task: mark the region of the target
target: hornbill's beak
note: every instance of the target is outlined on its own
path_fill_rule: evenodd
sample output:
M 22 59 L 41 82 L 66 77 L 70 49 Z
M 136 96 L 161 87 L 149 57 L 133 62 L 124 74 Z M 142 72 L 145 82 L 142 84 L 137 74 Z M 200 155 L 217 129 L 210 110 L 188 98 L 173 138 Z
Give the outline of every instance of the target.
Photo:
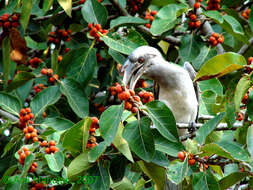
M 123 80 L 123 84 L 126 86 L 130 83 L 129 89 L 131 89 L 133 90 L 139 78 L 142 76 L 146 69 L 144 64 L 134 63 L 133 63 L 128 59 L 124 64 L 122 68 L 121 72 L 124 72 Z

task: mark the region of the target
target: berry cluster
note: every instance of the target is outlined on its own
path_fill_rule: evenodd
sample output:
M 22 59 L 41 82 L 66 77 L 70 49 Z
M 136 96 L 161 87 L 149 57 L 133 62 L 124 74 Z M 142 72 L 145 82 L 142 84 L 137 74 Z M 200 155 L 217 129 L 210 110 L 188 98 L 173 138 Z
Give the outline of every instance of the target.
M 29 125 L 23 129 L 23 131 L 25 135 L 25 139 L 27 140 L 31 139 L 34 141 L 32 142 L 37 142 L 39 141 L 37 132 L 37 128 L 36 130 L 32 125 Z
M 152 92 L 142 91 L 141 90 L 138 94 L 141 99 L 141 100 L 143 103 L 147 103 L 153 101 L 154 100 L 154 96 Z
M 103 105 L 97 104 L 95 103 L 94 105 L 98 110 L 100 113 L 104 112 L 105 108 L 106 109 Z
M 212 46 L 216 46 L 220 43 L 223 43 L 224 41 L 224 36 L 220 34 L 216 33 L 212 33 L 212 34 L 209 38 L 209 42 Z
M 33 124 L 33 123 L 32 119 L 34 118 L 34 114 L 32 113 L 30 108 L 25 108 L 21 109 L 19 116 L 20 116 L 19 119 L 19 124 L 21 129 L 22 127 L 22 129 L 26 127 L 29 124 Z
M 195 10 L 196 9 L 200 8 L 200 4 L 201 6 L 200 2 L 202 2 L 202 0 L 197 0 L 194 5 Z
M 250 67 L 246 67 L 245 72 L 249 74 L 253 71 L 252 64 L 253 66 L 253 57 L 249 57 L 248 59 L 248 63 L 246 64 Z
M 134 15 L 135 14 L 139 11 L 140 11 L 141 7 L 144 2 L 144 0 L 127 0 L 127 4 L 130 14 Z
M 188 164 L 192 166 L 195 165 L 196 161 L 200 162 L 199 163 L 201 166 L 203 163 L 203 167 L 206 169 L 208 169 L 208 163 L 207 165 L 208 156 L 204 156 L 203 159 L 199 159 L 197 160 L 197 157 L 196 158 L 193 154 L 189 153 L 188 154 L 184 151 L 180 151 L 179 153 L 178 151 L 178 158 L 183 161 L 184 161 L 185 157 L 188 156 Z
M 219 10 L 220 8 L 220 0 L 209 0 L 206 8 L 208 10 Z
M 243 11 L 241 15 L 246 19 L 248 20 L 249 18 L 249 16 L 251 9 L 246 9 L 248 10 Z
M 56 147 L 56 142 L 52 140 L 48 143 L 47 141 L 40 142 L 40 146 L 45 147 L 45 152 L 46 154 L 55 153 L 59 151 L 59 149 L 60 148 Z
M 4 14 L 0 17 L 0 27 L 3 27 L 4 31 L 6 29 L 12 28 L 10 27 L 17 28 L 19 25 L 19 15 L 17 14 L 10 15 L 6 13 Z
M 54 43 L 55 45 L 60 43 L 61 41 L 62 40 L 66 42 L 70 41 L 71 39 L 71 31 L 69 28 L 68 30 L 62 29 L 58 29 L 54 32 L 50 32 L 49 34 L 48 43 Z
M 139 79 L 136 84 L 135 87 L 136 88 L 147 88 L 148 85 L 147 84 L 145 80 L 143 79 Z
M 39 65 L 40 63 L 41 65 L 42 61 L 40 58 L 36 57 L 35 57 L 31 59 L 30 58 L 29 63 L 32 68 L 37 68 Z
M 106 35 L 108 32 L 108 30 L 104 29 L 103 30 L 100 24 L 96 24 L 94 25 L 91 23 L 89 23 L 88 26 L 89 29 L 91 29 L 89 33 L 90 35 L 90 36 L 94 37 L 98 42 L 102 41 L 100 40 L 100 36 L 99 32 L 100 33 L 104 35 Z
M 188 16 L 190 20 L 188 23 L 189 28 L 191 29 L 195 29 L 200 27 L 201 23 L 201 21 L 197 19 L 197 15 L 193 12 L 189 12 Z
M 54 84 L 55 81 L 58 80 L 58 75 L 56 74 L 53 75 L 53 70 L 52 69 L 48 69 L 45 68 L 41 69 L 41 74 L 44 75 L 48 76 L 48 82 L 52 84 Z
M 27 147 L 23 147 L 23 149 L 21 149 L 18 151 L 19 157 L 19 163 L 22 165 L 24 165 L 24 163 L 26 156 L 30 155 L 31 153 Z M 31 172 L 35 173 L 36 171 L 36 169 L 38 165 L 36 162 L 33 162 L 30 168 L 29 167 L 29 172 Z
M 147 20 L 151 21 L 150 22 L 144 25 L 146 26 L 144 27 L 151 28 L 151 25 L 154 19 L 154 17 L 157 13 L 157 11 L 153 10 L 155 11 L 148 12 L 150 11 L 146 11 L 145 14 L 145 18 L 143 19 Z
M 96 53 L 96 58 L 98 62 L 102 62 L 103 60 L 103 58 L 99 52 Z
M 47 87 L 42 84 L 37 84 L 39 85 L 34 86 L 34 89 L 36 93 L 38 93 L 42 91 L 42 90 L 46 88 Z
M 86 146 L 88 148 L 92 148 L 96 146 L 97 145 L 96 141 L 96 137 L 94 136 L 95 134 L 96 129 L 100 128 L 99 127 L 99 121 L 97 117 L 92 117 L 92 122 L 89 129 L 89 134 L 90 136 Z

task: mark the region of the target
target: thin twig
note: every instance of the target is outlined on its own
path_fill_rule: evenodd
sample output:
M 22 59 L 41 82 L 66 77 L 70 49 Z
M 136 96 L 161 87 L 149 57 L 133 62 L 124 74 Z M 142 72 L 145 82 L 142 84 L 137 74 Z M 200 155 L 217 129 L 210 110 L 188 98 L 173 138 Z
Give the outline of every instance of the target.
M 237 124 L 239 123 L 234 124 L 233 127 L 229 128 L 228 127 L 226 123 L 220 123 L 216 128 L 215 130 L 217 131 L 226 130 L 235 130 L 239 127 L 242 127 L 242 124 Z M 189 129 L 187 128 L 191 127 L 189 123 L 177 123 L 176 126 L 177 124 L 177 128 L 182 129 Z M 194 127 L 199 128 L 203 126 L 205 124 L 201 123 L 196 123 Z
M 253 37 L 251 38 L 250 38 L 248 42 L 250 43 L 248 44 L 244 44 L 237 53 L 242 55 L 246 53 L 246 52 L 249 48 L 250 47 L 252 46 L 253 42 Z
M 17 117 L 1 109 L 0 110 L 0 116 L 4 117 L 5 118 L 15 122 L 19 120 Z

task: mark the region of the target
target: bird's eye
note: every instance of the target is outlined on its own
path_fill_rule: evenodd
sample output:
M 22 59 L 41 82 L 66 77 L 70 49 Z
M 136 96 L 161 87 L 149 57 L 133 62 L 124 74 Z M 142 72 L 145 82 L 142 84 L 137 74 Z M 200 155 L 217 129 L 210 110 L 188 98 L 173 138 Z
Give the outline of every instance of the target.
M 144 58 L 142 57 L 141 56 L 138 60 L 138 63 L 143 63 L 144 62 Z

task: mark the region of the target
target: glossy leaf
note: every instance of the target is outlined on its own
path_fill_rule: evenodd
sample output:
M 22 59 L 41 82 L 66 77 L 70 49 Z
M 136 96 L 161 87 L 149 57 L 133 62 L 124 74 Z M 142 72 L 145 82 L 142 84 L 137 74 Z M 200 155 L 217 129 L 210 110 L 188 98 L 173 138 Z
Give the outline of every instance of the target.
M 223 94 L 223 87 L 219 80 L 215 78 L 214 78 L 212 79 L 211 79 L 203 81 L 198 82 L 201 92 L 203 92 L 207 90 L 210 90 L 214 92 L 218 95 L 222 96 Z
M 55 172 L 57 172 L 61 171 L 62 167 L 63 169 L 64 163 L 64 156 L 62 152 L 57 152 L 55 153 L 47 154 L 46 153 L 45 158 L 47 162 L 48 166 L 50 169 L 51 170 Z
M 204 45 L 202 45 L 200 49 L 200 50 L 199 54 L 195 57 L 192 58 L 195 58 L 192 62 L 193 67 L 197 70 L 199 70 L 204 63 L 208 60 L 216 55 L 217 55 L 217 51 L 209 46 L 210 47 L 208 47 Z M 199 41 L 198 44 L 199 46 Z M 193 43 L 195 43 L 194 41 Z
M 45 120 L 40 124 L 43 126 L 52 128 L 56 131 L 64 131 L 72 127 L 74 124 L 73 122 L 64 118 L 58 117 L 54 117 L 56 118 L 45 118 Z
M 188 170 L 188 158 L 187 158 L 182 162 L 176 161 L 170 164 L 166 171 L 168 179 L 174 183 L 177 184 L 181 183 L 187 174 Z
M 88 153 L 88 158 L 89 162 L 94 162 L 98 159 L 101 154 L 103 154 L 103 153 L 107 147 L 106 143 L 104 142 L 100 142 L 97 146 L 93 147 Z
M 236 87 L 235 95 L 234 96 L 234 100 L 236 112 L 238 112 L 239 111 L 241 102 L 245 94 L 252 85 L 252 81 L 250 80 L 249 76 L 243 76 L 238 83 Z
M 57 0 L 60 5 L 64 10 L 69 17 L 71 17 L 72 7 L 72 0 Z
M 108 52 L 116 62 L 122 65 L 125 63 L 126 59 L 125 57 L 116 51 L 110 48 Z
M 218 115 L 214 118 L 210 120 L 205 123 L 204 124 L 204 125 L 199 128 L 196 133 L 196 140 L 199 144 L 203 144 L 204 143 L 207 136 L 214 130 L 224 117 L 225 115 L 224 111 L 223 113 L 222 113 Z
M 247 103 L 247 108 L 248 114 L 250 119 L 253 120 L 253 92 L 252 90 L 249 94 L 248 100 Z
M 74 178 L 74 177 L 79 175 L 80 177 L 81 173 L 82 173 L 87 170 L 91 167 L 93 166 L 91 165 L 93 164 L 89 163 L 88 158 L 88 152 L 86 151 L 82 153 L 73 159 L 68 167 L 67 171 L 69 172 L 67 172 L 69 179 Z
M 145 45 L 147 45 L 147 43 L 143 37 L 142 36 L 142 35 L 137 32 L 133 30 L 130 30 L 127 36 L 122 36 L 121 39 L 117 39 L 110 36 L 109 35 L 103 36 L 100 39 L 105 42 L 105 44 L 109 46 L 112 49 L 121 53 L 128 55 L 135 49 L 140 46 Z
M 237 172 L 235 172 L 221 179 L 219 182 L 221 189 L 223 190 L 227 189 L 241 180 L 247 176 L 247 173 Z
M 18 116 L 21 109 L 21 104 L 20 100 L 16 97 L 6 93 L 2 92 L 0 92 L 0 107 L 6 111 Z
M 78 116 L 81 118 L 82 118 L 88 115 L 89 111 L 89 103 L 86 95 L 83 89 L 79 83 L 73 79 L 69 78 L 67 78 L 60 82 L 60 89 L 62 93 L 66 96 L 69 104 L 72 109 L 76 114 Z
M 123 132 L 123 138 L 127 140 L 132 151 L 139 157 L 147 162 L 150 162 L 155 152 L 155 148 L 154 141 L 151 131 L 150 126 L 151 122 L 149 118 L 145 117 L 144 117 L 139 121 L 133 121 L 125 126 L 125 128 Z
M 21 101 L 21 102 L 25 102 L 24 101 L 28 96 L 32 88 L 33 82 L 33 80 L 31 80 L 27 82 L 18 88 L 17 88 L 16 92 L 17 90 L 17 94 L 19 98 Z
M 164 137 L 171 141 L 176 142 L 177 142 L 179 138 L 178 135 L 176 126 L 176 122 L 172 112 L 171 111 L 163 102 L 159 101 L 153 101 L 146 104 L 147 111 L 148 109 L 149 116 L 157 129 Z
M 247 147 L 249 154 L 250 152 L 251 157 L 253 157 L 253 127 L 251 126 L 252 127 L 248 127 L 247 136 Z
M 198 81 L 205 80 L 217 77 L 220 77 L 229 73 L 236 70 L 243 68 L 244 65 L 246 65 L 246 61 L 244 57 L 241 55 L 236 53 L 230 52 L 219 55 L 218 55 L 212 58 L 205 63 L 204 64 L 199 71 L 196 76 L 195 81 Z
M 207 172 L 203 172 L 195 173 L 193 175 L 193 190 L 203 189 L 210 190 L 220 190 L 219 184 L 216 180 L 212 173 L 211 173 L 209 169 Z
M 4 80 L 4 86 L 6 87 L 8 82 L 10 71 L 10 62 L 11 64 L 10 55 L 10 38 L 7 36 L 3 39 L 2 44 L 2 55 L 3 53 L 2 59 L 4 70 L 3 76 Z
M 113 141 L 113 144 L 117 149 L 118 150 L 129 160 L 132 162 L 134 162 L 133 159 L 130 148 L 129 149 L 129 145 L 128 142 L 122 137 L 123 129 L 124 131 L 124 127 L 121 122 L 120 125 L 118 127 L 117 132 Z
M 223 17 L 220 12 L 216 11 L 205 11 L 207 12 L 203 12 L 203 13 L 205 16 L 217 21 L 217 22 L 222 23 L 223 23 Z
M 31 12 L 32 10 L 33 0 L 27 0 L 23 2 L 22 5 L 22 9 L 20 18 L 20 22 L 24 30 L 25 31 L 29 21 Z
M 150 178 L 154 181 L 155 185 L 155 189 L 164 189 L 165 185 L 165 169 L 162 167 L 156 165 L 152 163 L 147 163 L 143 161 L 139 161 L 137 162 L 142 171 Z
M 134 25 L 132 24 L 137 25 L 149 23 L 147 20 L 142 19 L 138 17 L 126 16 L 121 16 L 115 19 L 110 22 L 110 28 L 118 27 L 122 25 L 127 25 L 129 24 Z
M 78 153 L 83 152 L 86 150 L 86 146 L 89 136 L 89 130 L 91 122 L 91 119 L 86 117 L 86 118 L 82 120 L 77 123 L 64 134 L 63 139 L 63 144 L 62 142 L 63 147 L 71 151 L 71 152 Z M 72 139 L 71 141 L 68 139 Z M 76 138 L 73 138 L 74 137 Z
M 111 106 L 104 111 L 101 116 L 99 122 L 100 127 L 100 131 L 107 145 L 110 145 L 112 141 L 113 141 L 118 129 L 123 111 L 124 107 L 124 104 L 120 104 L 122 105 L 117 105 Z
M 60 96 L 61 95 L 60 90 L 58 86 L 52 86 L 45 89 L 36 95 L 31 102 L 30 107 L 31 105 L 31 109 L 35 117 L 36 117 L 44 111 L 46 107 L 55 103 L 59 100 Z
M 81 11 L 84 19 L 87 23 L 90 23 L 101 24 L 102 28 L 106 23 L 108 14 L 106 8 L 100 3 L 96 0 L 87 0 L 83 6 Z
M 119 182 L 111 184 L 111 188 L 115 190 L 134 190 L 134 187 L 130 180 L 126 177 L 125 177 Z
M 175 21 L 177 18 L 177 16 L 180 16 L 186 9 L 187 11 L 187 6 L 184 4 L 170 4 L 160 9 L 151 25 L 151 30 L 150 30 L 153 35 L 159 35 L 171 29 L 176 25 Z
M 35 78 L 35 75 L 33 73 L 29 72 L 18 72 L 20 73 L 16 74 L 14 78 L 8 86 L 7 89 L 7 91 L 10 91 L 15 89 L 24 84 L 28 81 L 32 79 L 33 78 Z
M 252 32 L 253 30 L 253 11 L 250 12 L 249 15 L 249 25 L 251 29 Z M 251 6 L 251 10 L 252 10 L 253 10 L 253 6 Z

